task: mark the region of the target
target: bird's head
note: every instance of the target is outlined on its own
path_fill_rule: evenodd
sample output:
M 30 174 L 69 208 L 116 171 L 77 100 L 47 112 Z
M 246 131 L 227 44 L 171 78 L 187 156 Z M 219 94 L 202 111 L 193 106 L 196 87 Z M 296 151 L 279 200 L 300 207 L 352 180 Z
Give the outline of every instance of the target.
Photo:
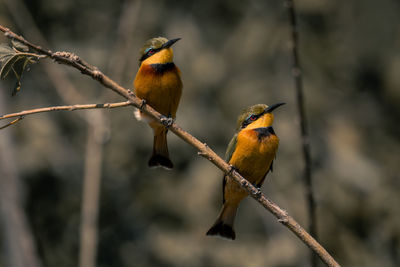
M 270 106 L 264 104 L 260 104 L 254 105 L 246 109 L 239 115 L 237 125 L 237 129 L 238 131 L 245 128 L 247 129 L 251 129 L 263 127 L 267 127 L 272 125 L 274 117 L 272 111 L 280 106 L 286 103 L 278 103 Z
M 179 38 L 169 40 L 163 37 L 157 37 L 148 40 L 140 50 L 140 54 L 139 65 L 143 63 L 148 64 L 161 64 L 168 63 L 173 61 L 173 51 L 171 47 L 174 43 L 181 39 Z

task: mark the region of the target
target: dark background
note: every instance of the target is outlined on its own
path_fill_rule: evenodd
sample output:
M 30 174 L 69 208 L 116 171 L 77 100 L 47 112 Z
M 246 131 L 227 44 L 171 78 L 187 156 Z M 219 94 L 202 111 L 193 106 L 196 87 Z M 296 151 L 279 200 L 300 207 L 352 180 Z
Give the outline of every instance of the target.
M 215 219 L 221 204 L 221 172 L 209 162 L 198 156 L 193 148 L 170 133 L 169 138 L 170 154 L 176 168 L 172 171 L 147 168 L 147 160 L 151 153 L 152 137 L 150 127 L 133 119 L 132 108 L 97 111 L 54 112 L 28 117 L 18 124 L 0 132 L 12 151 L 3 151 L 3 155 L 14 164 L 22 184 L 23 203 L 39 256 L 44 266 L 77 266 L 79 254 L 79 230 L 87 136 L 100 115 L 104 150 L 102 166 L 97 264 L 104 266 L 309 266 L 309 249 L 254 200 L 248 198 L 241 204 L 236 221 L 237 240 L 233 242 L 204 235 Z M 275 112 L 274 128 L 281 141 L 274 168 L 263 187 L 263 192 L 304 226 L 308 224 L 302 174 L 303 166 L 294 85 L 291 74 L 290 29 L 284 1 L 156 1 L 112 1 L 42 0 L 26 1 L 0 0 L 0 23 L 36 43 L 53 50 L 74 52 L 125 87 L 130 89 L 138 66 L 138 51 L 144 42 L 151 37 L 183 38 L 174 47 L 175 63 L 181 68 L 184 90 L 177 116 L 178 124 L 222 155 L 234 132 L 237 116 L 244 107 L 259 103 L 272 104 L 283 101 L 288 104 Z M 400 266 L 400 181 L 399 177 L 400 65 L 400 2 L 393 0 L 320 1 L 314 0 L 296 0 L 299 21 L 300 59 L 303 67 L 306 111 L 308 117 L 313 162 L 318 222 L 319 240 L 343 266 Z M 24 74 L 21 92 L 12 98 L 13 79 L 1 80 L 2 114 L 52 105 L 114 102 L 124 99 L 73 69 L 45 60 Z M 51 78 L 46 66 L 60 70 L 75 88 L 76 96 L 64 80 Z M 6 249 L 0 255 L 0 264 L 8 259 Z M 40 39 L 36 30 L 42 33 L 47 43 Z M 0 42 L 8 42 L 3 35 Z

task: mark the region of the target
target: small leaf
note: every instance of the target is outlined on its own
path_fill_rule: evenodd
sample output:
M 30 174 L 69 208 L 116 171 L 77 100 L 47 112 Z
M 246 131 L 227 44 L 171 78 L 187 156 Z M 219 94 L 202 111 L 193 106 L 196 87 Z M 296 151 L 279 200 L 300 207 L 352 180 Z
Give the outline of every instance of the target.
M 12 39 L 11 42 L 14 48 L 15 48 L 20 51 L 26 52 L 29 51 L 29 47 L 19 41 L 15 39 Z
M 18 93 L 21 89 L 21 79 L 24 71 L 29 69 L 29 64 L 37 63 L 41 56 L 36 54 L 27 52 L 29 48 L 23 44 L 17 41 L 12 41 L 14 49 L 10 47 L 6 44 L 0 44 L 0 64 L 1 62 L 0 77 L 1 79 L 5 79 L 9 74 L 9 73 L 13 73 L 17 80 L 12 92 L 13 96 Z
M 11 57 L 17 53 L 10 47 L 6 44 L 4 43 L 0 45 L 0 62 L 5 62 Z
M 0 45 L 0 57 L 5 54 L 7 55 L 11 54 L 15 54 L 15 52 L 7 43 L 3 43 L 1 44 Z
M 0 65 L 4 65 L 9 59 L 15 55 L 16 54 L 2 54 L 4 55 L 0 55 L 0 63 L 1 63 Z
M 7 61 L 3 65 L 0 71 L 0 77 L 1 79 L 5 79 L 5 78 L 9 73 L 12 69 L 15 62 L 17 62 L 20 57 L 16 54 L 13 56 L 9 57 Z
M 18 60 L 16 61 L 15 62 L 13 66 L 14 73 L 17 78 L 17 79 L 21 79 L 20 78 L 28 65 L 29 64 L 31 63 L 31 59 L 28 57 L 20 56 Z

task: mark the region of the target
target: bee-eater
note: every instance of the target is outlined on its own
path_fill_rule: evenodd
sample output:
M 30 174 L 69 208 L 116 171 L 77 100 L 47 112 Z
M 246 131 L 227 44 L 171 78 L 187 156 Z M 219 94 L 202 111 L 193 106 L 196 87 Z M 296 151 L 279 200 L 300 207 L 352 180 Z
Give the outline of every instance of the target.
M 173 61 L 173 51 L 171 46 L 181 38 L 169 40 L 163 37 L 157 37 L 149 40 L 145 43 L 140 52 L 139 67 L 134 83 L 134 93 L 140 98 L 147 102 L 146 103 L 159 112 L 170 119 L 175 119 L 177 110 L 182 92 L 182 82 L 180 76 L 180 71 Z M 145 120 L 153 130 L 154 134 L 153 153 L 148 163 L 149 167 L 160 166 L 170 169 L 174 167 L 169 157 L 167 142 L 167 134 L 168 130 L 162 125 L 153 120 L 137 109 L 134 116 L 139 120 Z
M 237 131 L 229 143 L 226 153 L 226 161 L 245 178 L 255 186 L 260 187 L 269 171 L 272 171 L 272 166 L 279 144 L 279 140 L 272 127 L 274 117 L 272 111 L 285 103 L 279 103 L 268 107 L 267 105 L 259 104 L 250 107 L 243 111 L 238 118 L 237 127 Z M 208 230 L 207 235 L 217 235 L 234 240 L 236 235 L 233 227 L 235 216 L 240 202 L 247 196 L 247 192 L 228 176 L 224 176 L 223 181 L 223 206 L 217 219 L 213 226 Z

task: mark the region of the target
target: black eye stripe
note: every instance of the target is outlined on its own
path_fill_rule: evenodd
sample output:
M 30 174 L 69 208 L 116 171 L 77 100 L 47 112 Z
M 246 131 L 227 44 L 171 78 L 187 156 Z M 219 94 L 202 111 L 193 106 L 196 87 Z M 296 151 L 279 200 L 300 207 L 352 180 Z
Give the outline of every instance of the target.
M 150 55 L 157 53 L 155 52 L 157 52 L 161 50 L 161 48 L 155 49 L 156 48 L 152 48 L 146 53 Z
M 261 113 L 259 114 L 252 114 L 247 117 L 243 122 L 241 126 L 242 129 L 246 127 L 250 124 L 258 119 L 264 114 L 266 113 Z
M 248 117 L 246 120 L 247 121 L 253 121 L 257 119 L 258 117 L 258 115 L 252 114 L 249 116 Z
M 141 61 L 139 62 L 143 61 L 149 57 L 160 51 L 163 48 L 153 49 L 155 48 L 150 48 L 140 59 L 139 61 Z
M 251 123 L 255 121 L 259 118 L 260 115 L 250 114 L 252 115 L 250 115 L 246 118 L 242 124 L 242 128 L 244 128 L 250 124 Z

